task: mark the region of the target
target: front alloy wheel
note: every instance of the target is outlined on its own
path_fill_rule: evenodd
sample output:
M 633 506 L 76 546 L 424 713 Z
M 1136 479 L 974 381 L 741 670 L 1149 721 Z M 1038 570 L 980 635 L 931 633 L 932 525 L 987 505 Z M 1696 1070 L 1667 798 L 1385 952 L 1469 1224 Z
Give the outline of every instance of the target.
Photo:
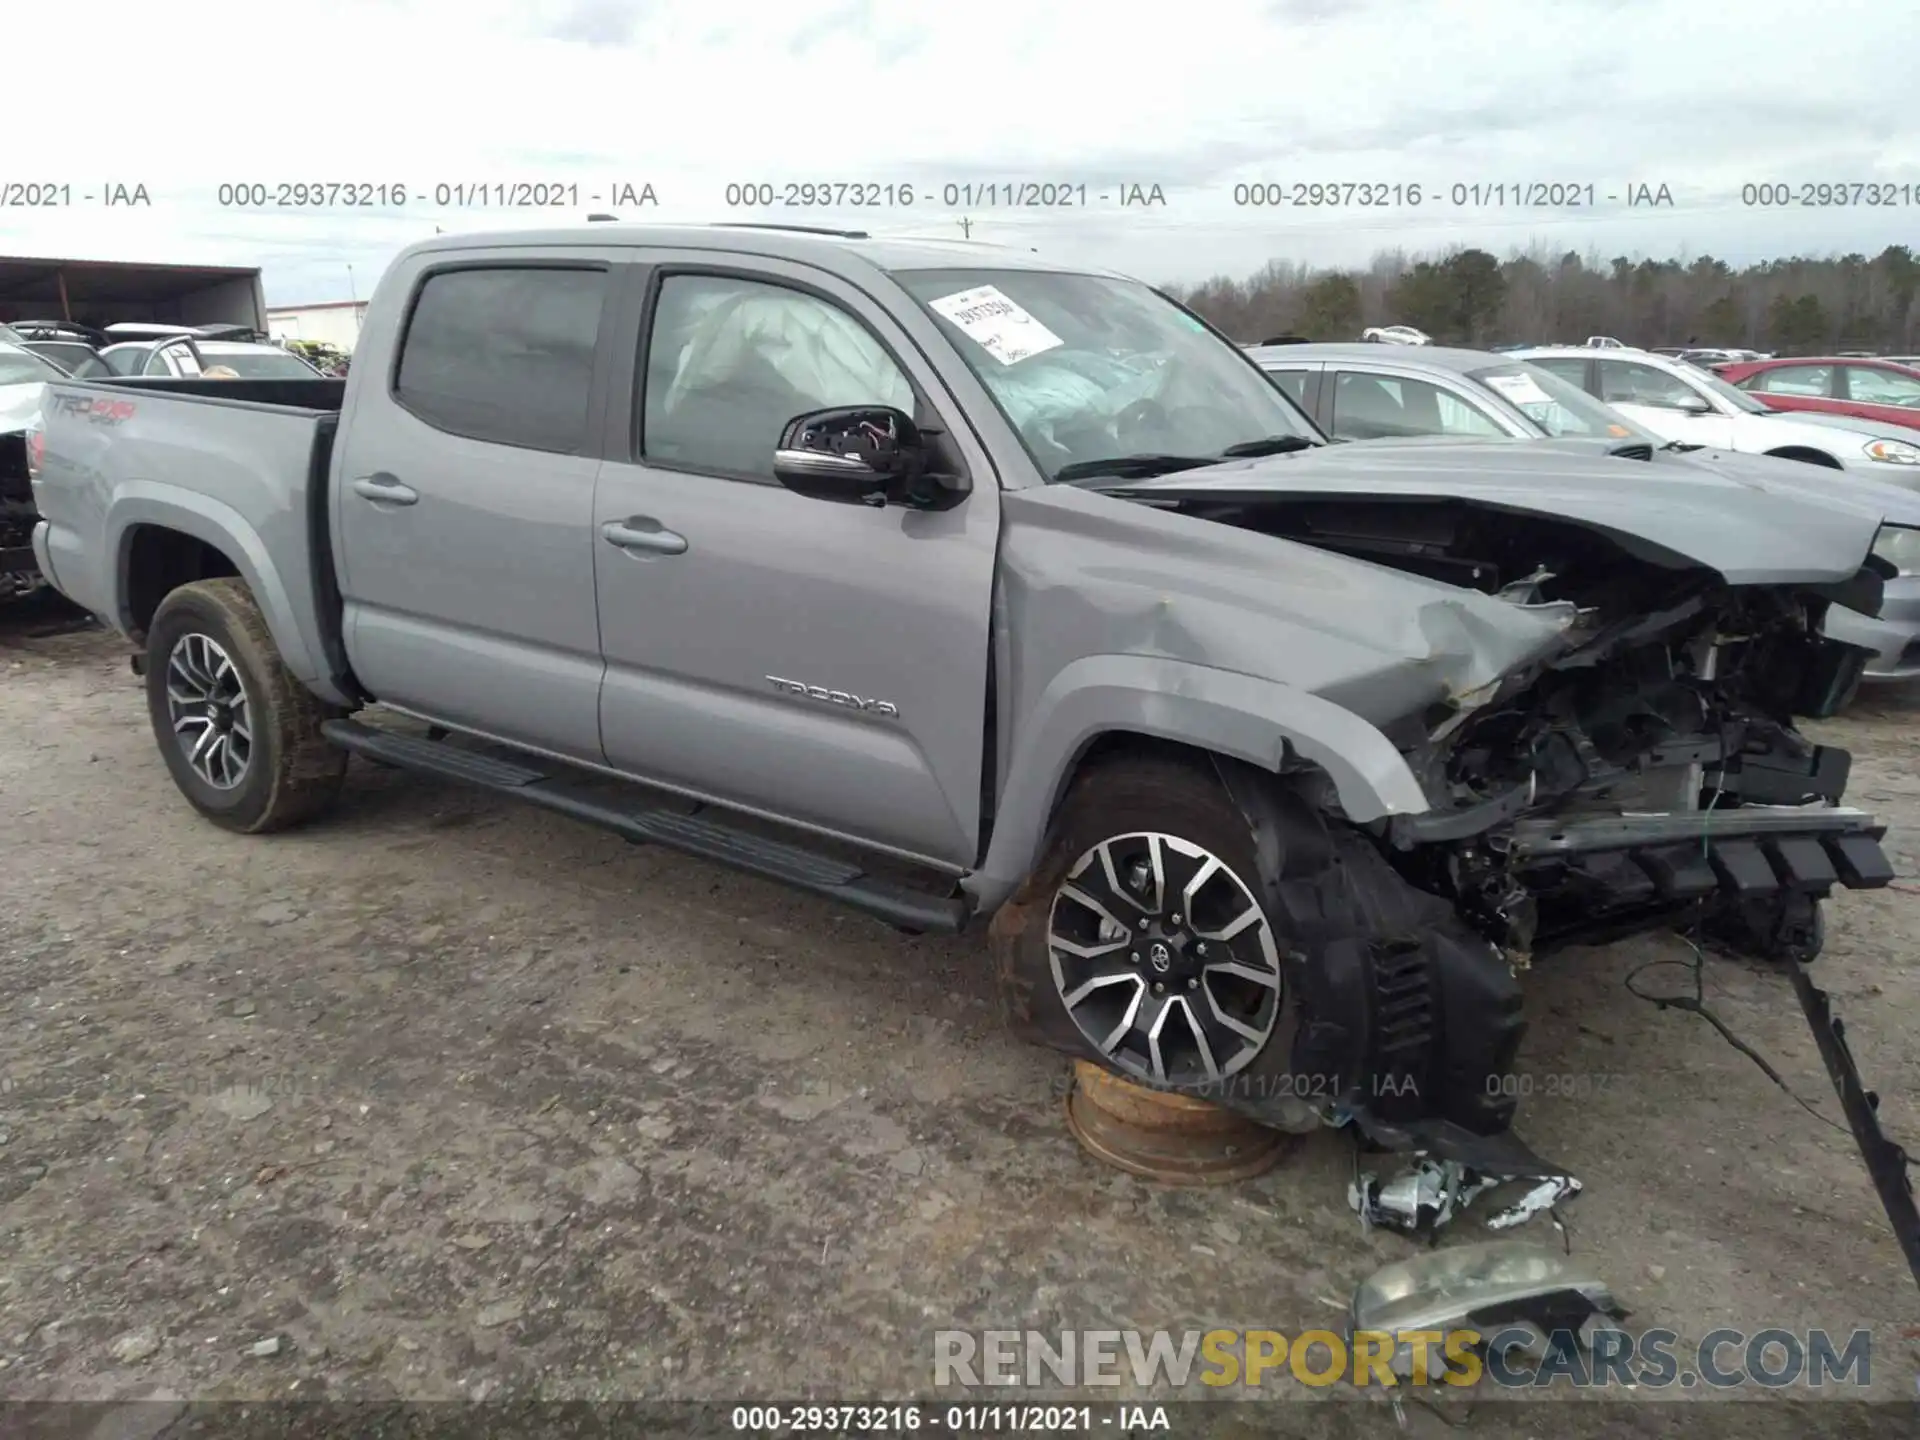
M 1048 947 L 1057 995 L 1083 1037 L 1115 1067 L 1152 1083 L 1169 1086 L 1215 1084 L 1251 1063 L 1270 1039 L 1280 1016 L 1283 986 L 1278 945 L 1265 913 L 1242 878 L 1209 850 L 1166 833 L 1142 832 L 1109 837 L 1081 854 L 1054 893 L 1049 920 Z
M 175 738 L 195 775 L 217 790 L 230 791 L 245 781 L 253 750 L 253 735 L 248 697 L 237 666 L 219 643 L 202 633 L 190 632 L 180 637 L 169 654 L 165 678 L 168 715 Z

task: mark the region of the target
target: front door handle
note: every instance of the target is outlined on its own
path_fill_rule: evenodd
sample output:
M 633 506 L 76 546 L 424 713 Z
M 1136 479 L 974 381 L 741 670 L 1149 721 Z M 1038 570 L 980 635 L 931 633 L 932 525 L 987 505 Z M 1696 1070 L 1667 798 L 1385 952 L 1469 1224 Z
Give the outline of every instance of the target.
M 624 550 L 669 555 L 683 554 L 687 549 L 688 543 L 684 536 L 666 529 L 651 517 L 634 516 L 622 521 L 608 522 L 601 527 L 601 533 L 608 542 Z
M 361 497 L 378 503 L 400 506 L 415 504 L 419 498 L 418 492 L 401 482 L 395 477 L 383 471 L 372 475 L 355 478 L 350 483 L 351 489 Z

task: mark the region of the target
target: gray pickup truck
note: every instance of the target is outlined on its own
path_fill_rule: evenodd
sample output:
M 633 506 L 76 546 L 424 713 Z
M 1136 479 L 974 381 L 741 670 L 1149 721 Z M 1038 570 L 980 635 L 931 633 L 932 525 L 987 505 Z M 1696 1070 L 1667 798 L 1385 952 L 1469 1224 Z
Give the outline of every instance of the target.
M 1817 633 L 1831 603 L 1873 613 L 1888 566 L 1874 557 L 1878 515 L 1697 466 L 1676 474 L 1593 450 L 1540 445 L 1332 445 L 1236 344 L 1147 284 L 995 248 L 754 227 L 590 227 L 431 239 L 402 252 L 377 287 L 347 381 L 146 380 L 53 384 L 32 448 L 39 561 L 58 588 L 134 641 L 161 752 L 188 801 L 219 825 L 259 833 L 312 817 L 337 796 L 349 754 L 485 788 L 843 901 L 916 933 L 985 920 L 1015 1031 L 1149 1083 L 1201 1092 L 1286 1129 L 1355 1122 L 1379 1143 L 1520 1174 L 1538 1162 L 1511 1131 L 1525 969 L 1537 955 L 1665 926 L 1695 927 L 1749 953 L 1810 959 L 1824 896 L 1892 878 L 1874 818 L 1842 803 L 1849 758 L 1794 729 L 1850 689 L 1866 654 Z

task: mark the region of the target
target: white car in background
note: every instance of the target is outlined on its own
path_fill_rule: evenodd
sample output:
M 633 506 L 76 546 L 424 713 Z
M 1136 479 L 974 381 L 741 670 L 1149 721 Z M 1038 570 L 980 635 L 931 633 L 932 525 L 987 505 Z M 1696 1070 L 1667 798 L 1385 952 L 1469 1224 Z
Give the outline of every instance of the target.
M 1663 440 L 1684 445 L 1771 456 L 1854 471 L 1920 491 L 1920 444 L 1895 432 L 1899 429 L 1843 416 L 1772 410 L 1750 395 L 1696 365 L 1650 352 L 1558 346 L 1508 352 L 1506 358 L 1525 361 L 1575 384 Z
M 45 382 L 66 378 L 66 371 L 18 343 L 0 340 L 0 434 L 24 430 L 38 413 Z
M 98 354 L 114 375 L 189 378 L 217 366 L 226 367 L 243 379 L 324 379 L 320 371 L 292 352 L 270 343 L 195 339 L 190 332 L 156 339 L 134 340 L 108 346 Z
M 1392 325 L 1381 327 L 1369 327 L 1363 330 L 1360 338 L 1363 342 L 1408 345 L 1431 345 L 1431 337 L 1414 327 L 1403 325 Z
M 1515 352 L 1493 353 L 1446 347 L 1393 351 L 1374 346 L 1305 344 L 1251 349 L 1252 358 L 1317 426 L 1341 441 L 1392 445 L 1418 437 L 1480 441 L 1503 436 L 1516 440 L 1601 443 L 1627 463 L 1652 464 L 1677 471 L 1700 470 L 1772 489 L 1781 485 L 1861 506 L 1877 514 L 1884 524 L 1874 552 L 1896 572 L 1886 580 L 1877 616 L 1835 606 L 1825 616 L 1825 635 L 1872 652 L 1865 679 L 1906 681 L 1920 676 L 1920 493 L 1875 482 L 1877 475 L 1858 466 L 1835 476 L 1782 459 L 1734 455 L 1722 449 L 1663 449 L 1660 438 L 1562 377 Z

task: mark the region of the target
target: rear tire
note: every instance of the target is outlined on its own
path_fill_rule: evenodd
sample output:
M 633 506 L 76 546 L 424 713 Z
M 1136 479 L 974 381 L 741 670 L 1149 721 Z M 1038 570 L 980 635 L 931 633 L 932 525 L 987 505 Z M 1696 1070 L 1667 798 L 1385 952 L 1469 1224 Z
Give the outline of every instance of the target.
M 150 720 L 159 748 L 180 791 L 200 813 L 222 827 L 241 833 L 267 833 L 298 824 L 326 810 L 337 796 L 347 766 L 348 754 L 325 739 L 319 726 L 335 713 L 288 673 L 256 602 L 241 580 L 229 577 L 195 582 L 172 591 L 161 603 L 148 630 L 146 684 Z

